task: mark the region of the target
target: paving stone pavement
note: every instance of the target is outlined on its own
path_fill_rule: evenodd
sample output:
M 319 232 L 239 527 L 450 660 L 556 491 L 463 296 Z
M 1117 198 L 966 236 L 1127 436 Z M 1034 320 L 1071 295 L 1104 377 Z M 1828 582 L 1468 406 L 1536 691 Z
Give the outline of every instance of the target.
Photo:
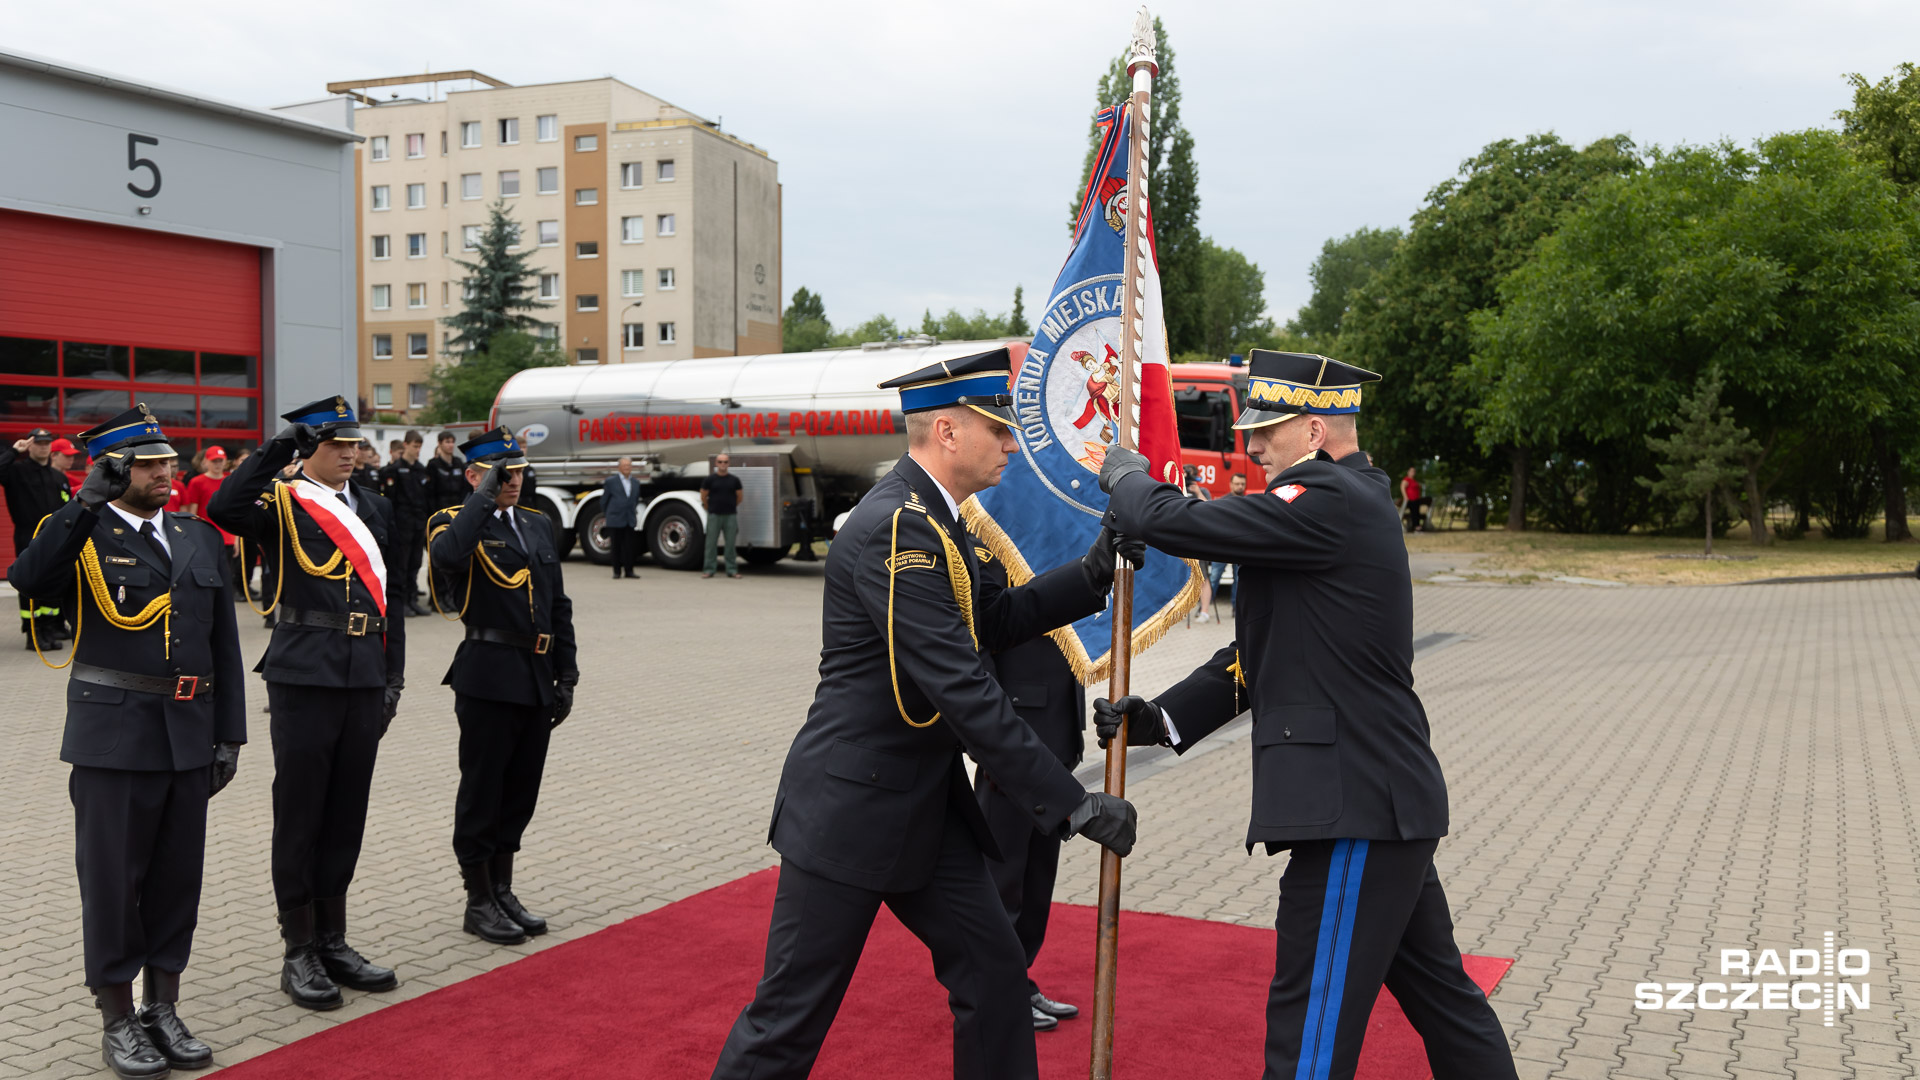
M 1920 583 L 1879 582 L 1708 588 L 1416 587 L 1416 635 L 1461 634 L 1421 653 L 1415 670 L 1451 790 L 1453 829 L 1436 856 L 1465 951 L 1517 959 L 1494 999 L 1525 1077 L 1909 1077 L 1920 1063 L 1920 1036 L 1905 1004 L 1920 940 L 1913 788 L 1920 774 Z M 381 751 L 366 844 L 350 906 L 351 939 L 374 960 L 398 966 L 404 985 L 324 1015 L 294 1009 L 277 990 L 278 948 L 268 874 L 271 772 L 257 682 L 250 690 L 254 738 L 233 785 L 212 803 L 204 901 L 181 1013 L 226 1065 L 773 864 L 764 837 L 774 784 L 788 740 L 810 700 L 817 661 L 820 565 L 782 564 L 734 581 L 652 570 L 626 583 L 577 560 L 567 565 L 583 637 L 578 707 L 554 739 L 542 802 L 517 869 L 517 890 L 555 929 L 525 947 L 491 948 L 459 932 L 460 888 L 449 845 L 457 737 L 449 691 L 439 686 L 458 628 L 418 618 L 409 625 L 411 686 Z M 0 665 L 11 705 L 0 718 L 0 788 L 10 805 L 0 830 L 0 1078 L 100 1075 L 97 1018 L 82 987 L 66 766 L 57 761 L 65 678 L 7 643 Z M 1125 866 L 1127 908 L 1268 925 L 1284 859 L 1244 853 L 1249 778 L 1244 743 L 1145 769 L 1131 793 L 1141 809 L 1141 843 Z M 1633 984 L 1716 979 L 1721 948 L 1817 948 L 1830 929 L 1841 946 L 1869 950 L 1871 1009 L 1841 1012 L 1829 1028 L 1818 1011 L 1636 1011 Z M 1181 626 L 1135 664 L 1135 687 L 1157 692 L 1229 639 L 1230 626 Z M 1060 899 L 1091 904 L 1097 887 L 1095 848 L 1069 842 Z M 240 622 L 249 662 L 265 647 L 258 618 Z

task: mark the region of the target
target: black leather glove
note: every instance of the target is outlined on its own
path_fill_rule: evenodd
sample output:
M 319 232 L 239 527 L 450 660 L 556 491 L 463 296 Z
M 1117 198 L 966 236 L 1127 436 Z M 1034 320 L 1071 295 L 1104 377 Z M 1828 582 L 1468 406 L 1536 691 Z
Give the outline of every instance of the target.
M 293 423 L 282 429 L 276 434 L 273 441 L 278 442 L 291 443 L 301 457 L 310 456 L 317 448 L 321 440 L 316 429 L 304 423 Z
M 506 470 L 496 465 L 490 467 L 482 465 L 482 477 L 475 489 L 475 495 L 482 497 L 490 508 L 497 505 L 497 498 L 504 485 Z
M 97 511 L 107 504 L 121 497 L 129 488 L 131 458 L 114 459 L 103 455 L 88 473 L 75 497 L 88 509 Z
M 398 706 L 404 686 L 404 679 L 393 679 L 388 682 L 384 692 L 381 736 L 384 737 L 392 721 L 397 714 Z
M 241 744 L 226 742 L 217 744 L 211 768 L 211 780 L 209 797 L 219 794 L 233 779 L 237 771 L 237 760 Z
M 549 729 L 556 728 L 569 716 L 573 706 L 575 689 L 578 678 L 577 673 L 571 677 L 564 676 L 556 682 L 554 689 L 554 700 Z
M 1149 460 L 1139 452 L 1116 445 L 1108 447 L 1098 478 L 1098 484 L 1102 491 L 1111 494 L 1120 479 L 1132 473 L 1150 473 Z
M 1094 703 L 1094 724 L 1100 747 L 1104 750 L 1119 731 L 1122 723 L 1126 725 L 1127 741 L 1130 746 L 1160 745 L 1167 744 L 1169 740 L 1162 710 L 1152 701 L 1138 695 L 1129 695 L 1115 701 L 1097 697 Z
M 1133 805 L 1125 799 L 1102 792 L 1089 792 L 1071 814 L 1068 823 L 1068 835 L 1082 835 L 1108 848 L 1123 857 L 1129 854 L 1135 842 L 1137 830 L 1137 814 Z

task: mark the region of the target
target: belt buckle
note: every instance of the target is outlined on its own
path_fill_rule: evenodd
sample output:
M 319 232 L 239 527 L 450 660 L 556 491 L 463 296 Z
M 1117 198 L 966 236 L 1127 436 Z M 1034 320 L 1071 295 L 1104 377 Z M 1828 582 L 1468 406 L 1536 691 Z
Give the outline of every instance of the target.
M 547 633 L 537 633 L 535 636 L 535 643 L 534 650 L 536 654 L 543 655 L 549 652 L 552 642 L 552 635 Z
M 192 701 L 197 692 L 198 677 L 190 675 L 181 675 L 176 678 L 173 694 L 173 699 L 177 701 Z
M 348 612 L 346 632 L 349 636 L 365 636 L 367 632 L 369 616 L 363 612 Z

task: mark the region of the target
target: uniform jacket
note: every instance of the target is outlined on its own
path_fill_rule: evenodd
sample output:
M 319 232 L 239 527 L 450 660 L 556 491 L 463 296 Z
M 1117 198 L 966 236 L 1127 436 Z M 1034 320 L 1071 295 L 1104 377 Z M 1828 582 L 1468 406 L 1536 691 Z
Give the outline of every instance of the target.
M 465 461 L 456 453 L 450 461 L 442 461 L 436 453 L 425 460 L 424 465 L 429 475 L 429 505 L 436 510 L 443 508 L 460 506 L 472 489 L 464 477 Z
M 462 611 L 463 624 L 529 636 L 551 634 L 551 646 L 546 653 L 499 643 L 463 639 L 442 682 L 461 694 L 520 705 L 551 705 L 556 679 L 578 676 L 571 602 L 564 590 L 561 563 L 549 521 L 536 512 L 515 506 L 512 510 L 519 535 L 495 514 L 491 501 L 473 494 L 464 507 L 436 511 L 428 525 L 430 559 L 438 582 L 448 591 L 437 600 L 446 611 Z M 481 561 L 481 555 L 508 579 L 523 569 L 531 570 L 525 586 L 509 589 L 498 584 Z
M 411 534 L 423 531 L 430 510 L 438 508 L 430 505 L 431 474 L 425 465 L 396 458 L 378 471 L 381 493 L 391 506 L 396 527 L 403 532 Z M 403 544 L 412 540 L 410 535 L 403 538 Z
M 43 465 L 14 450 L 11 445 L 0 445 L 0 487 L 4 487 L 7 507 L 13 525 L 15 553 L 25 550 L 36 526 L 43 518 L 59 509 L 69 500 L 71 489 L 67 475 L 49 463 Z
M 96 512 L 73 500 L 49 518 L 7 575 L 16 589 L 39 600 L 72 600 L 77 583 L 82 584 L 76 662 L 129 673 L 175 679 L 183 675 L 212 679 L 213 691 L 182 701 L 163 695 L 70 681 L 61 759 L 75 765 L 136 771 L 188 770 L 209 765 L 217 742 L 246 742 L 244 689 L 246 678 L 240 652 L 224 545 L 216 528 L 192 515 L 163 512 L 155 517 L 156 528 L 164 529 L 171 552 L 170 568 L 121 516 L 106 508 Z M 142 630 L 122 630 L 109 622 L 79 565 L 87 540 L 91 539 L 109 607 L 125 617 L 137 616 L 153 599 L 171 594 L 171 615 Z
M 617 472 L 607 478 L 603 485 L 602 503 L 606 528 L 635 528 L 638 524 L 638 508 L 642 500 L 640 479 L 637 475 L 630 478 L 633 492 L 628 495 L 623 489 L 622 478 Z
M 1057 835 L 1085 792 L 1018 713 L 991 673 L 985 656 L 1102 609 L 1106 598 L 1088 588 L 1077 566 L 1070 564 L 1014 589 L 1001 589 L 981 573 L 968 538 L 923 468 L 904 455 L 852 512 L 828 554 L 823 602 L 823 649 L 816 698 L 788 753 L 776 799 L 769 841 L 783 856 L 812 873 L 876 892 L 922 888 L 931 877 L 947 813 L 959 813 L 989 857 L 999 857 L 962 767 L 961 752 L 969 753 L 1046 833 Z M 960 575 L 974 615 L 969 633 L 949 571 L 952 554 L 960 555 Z
M 991 655 L 991 670 L 1021 717 L 1062 764 L 1072 769 L 1083 757 L 1087 707 L 1085 689 L 1075 677 L 1071 665 L 1050 637 L 1041 636 Z M 970 537 L 973 553 L 984 577 L 1000 588 L 1008 587 L 1005 566 L 976 538 Z
M 338 550 L 311 515 L 295 501 L 292 511 L 296 532 L 283 538 L 279 500 L 289 497 L 273 481 L 294 455 L 291 443 L 270 440 L 233 472 L 208 504 L 209 517 L 220 527 L 252 544 L 275 568 L 281 605 L 303 611 L 380 614 L 368 581 L 353 573 L 344 591 L 341 582 L 305 573 L 293 555 L 292 544 L 300 544 L 310 562 L 323 565 Z M 355 636 L 343 630 L 292 624 L 277 624 L 266 653 L 256 668 L 270 682 L 343 688 L 383 687 L 403 676 L 405 659 L 406 543 L 398 535 L 387 500 L 371 490 L 353 484 L 355 512 L 377 539 L 387 571 L 386 609 L 389 617 L 386 633 Z
M 1170 714 L 1182 751 L 1251 707 L 1254 794 L 1248 840 L 1279 848 L 1295 841 L 1332 838 L 1398 840 L 1440 837 L 1448 827 L 1446 788 L 1412 677 L 1412 602 L 1410 572 L 1388 477 L 1359 452 L 1335 462 L 1323 453 L 1283 471 L 1262 494 L 1201 503 L 1142 474 L 1123 478 L 1114 491 L 1109 510 L 1119 527 L 1172 555 L 1238 564 L 1234 594 L 1236 641 L 1155 700 Z M 1238 657 L 1244 687 L 1230 670 Z

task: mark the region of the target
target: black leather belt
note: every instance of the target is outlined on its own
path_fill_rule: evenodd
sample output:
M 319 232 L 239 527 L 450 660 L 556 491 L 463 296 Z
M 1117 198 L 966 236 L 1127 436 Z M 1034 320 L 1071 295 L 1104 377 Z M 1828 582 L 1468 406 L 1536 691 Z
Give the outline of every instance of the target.
M 213 693 L 214 681 L 212 676 L 179 675 L 170 677 L 145 675 L 118 671 L 76 662 L 71 667 L 71 678 L 77 681 L 106 687 L 171 696 L 172 700 L 189 701 L 200 695 Z
M 387 630 L 387 617 L 357 612 L 344 613 L 303 610 L 282 606 L 278 611 L 277 624 L 292 624 L 345 631 L 349 636 L 364 636 L 369 633 L 380 634 Z
M 467 626 L 466 631 L 466 640 L 479 641 L 532 650 L 534 653 L 543 655 L 549 652 L 552 644 L 552 635 L 544 633 L 529 635 L 483 627 Z

